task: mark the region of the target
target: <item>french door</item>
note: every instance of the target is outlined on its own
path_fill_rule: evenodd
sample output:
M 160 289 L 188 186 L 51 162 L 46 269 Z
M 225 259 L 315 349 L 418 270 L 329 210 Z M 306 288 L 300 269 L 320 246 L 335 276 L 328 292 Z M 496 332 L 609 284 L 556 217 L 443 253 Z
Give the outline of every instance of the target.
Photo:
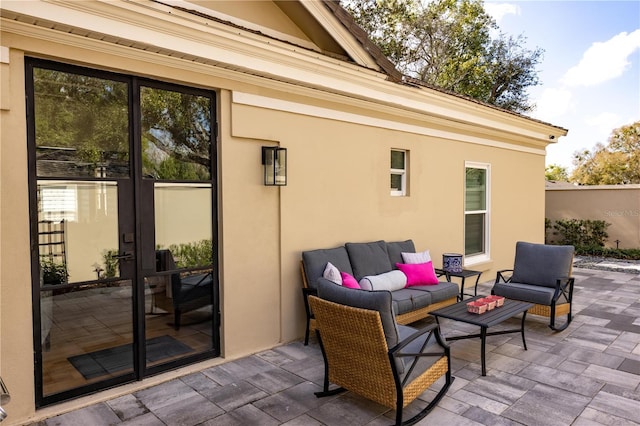
M 219 355 L 219 337 L 215 144 L 216 134 L 215 93 L 36 59 L 26 59 L 27 122 L 29 150 L 31 245 L 33 288 L 36 406 L 42 406 L 135 380 L 188 363 Z

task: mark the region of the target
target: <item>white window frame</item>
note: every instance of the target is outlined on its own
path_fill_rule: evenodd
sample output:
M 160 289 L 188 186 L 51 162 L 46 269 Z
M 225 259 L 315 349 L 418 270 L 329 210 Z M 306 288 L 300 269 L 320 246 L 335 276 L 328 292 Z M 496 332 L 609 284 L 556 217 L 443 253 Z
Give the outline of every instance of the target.
M 398 149 L 391 149 L 390 155 L 393 152 L 402 152 L 404 159 L 404 169 L 398 169 L 390 168 L 390 177 L 397 175 L 401 176 L 401 186 L 402 186 L 401 190 L 397 190 L 391 189 L 389 194 L 392 196 L 407 196 L 407 164 L 408 156 L 406 150 Z
M 464 171 L 464 233 L 464 241 L 466 241 L 466 215 L 484 213 L 484 222 L 483 226 L 484 232 L 484 252 L 467 256 L 466 253 L 466 242 L 465 243 L 465 258 L 464 262 L 465 266 L 485 262 L 490 260 L 490 240 L 491 230 L 490 226 L 491 222 L 491 167 L 489 163 L 485 163 L 466 161 Z M 466 182 L 466 172 L 468 168 L 477 169 L 482 169 L 486 171 L 485 175 L 486 179 L 485 184 L 485 210 L 466 210 L 466 193 L 467 189 Z

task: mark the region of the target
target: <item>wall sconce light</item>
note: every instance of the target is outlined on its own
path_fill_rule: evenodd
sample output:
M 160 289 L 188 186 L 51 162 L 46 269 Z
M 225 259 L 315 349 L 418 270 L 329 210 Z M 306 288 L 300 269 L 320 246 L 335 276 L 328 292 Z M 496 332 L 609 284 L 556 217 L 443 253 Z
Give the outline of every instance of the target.
M 287 149 L 285 148 L 262 146 L 262 163 L 264 167 L 264 186 L 285 186 L 287 183 Z

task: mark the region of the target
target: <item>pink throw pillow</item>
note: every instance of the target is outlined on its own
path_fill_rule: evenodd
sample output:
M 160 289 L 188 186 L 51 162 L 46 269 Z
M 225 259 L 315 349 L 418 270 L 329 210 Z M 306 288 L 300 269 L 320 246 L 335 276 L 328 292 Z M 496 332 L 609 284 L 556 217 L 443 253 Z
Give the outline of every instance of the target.
M 407 283 L 406 287 L 421 285 L 434 285 L 439 283 L 434 270 L 432 262 L 426 262 L 428 263 L 410 264 L 406 264 L 396 263 L 396 267 L 407 276 Z
M 342 280 L 342 286 L 353 289 L 360 289 L 360 287 L 357 281 L 353 276 L 349 274 L 344 272 L 340 272 L 340 273 Z

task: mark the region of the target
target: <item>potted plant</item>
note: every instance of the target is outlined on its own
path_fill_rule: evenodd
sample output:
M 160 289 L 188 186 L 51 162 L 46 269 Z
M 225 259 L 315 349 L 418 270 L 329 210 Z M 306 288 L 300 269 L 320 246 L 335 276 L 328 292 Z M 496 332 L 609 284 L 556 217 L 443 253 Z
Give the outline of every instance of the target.
M 48 257 L 41 259 L 40 265 L 43 279 L 43 283 L 46 285 L 48 284 L 50 285 L 66 283 L 69 275 L 67 271 L 66 265 L 62 263 L 56 262 L 52 256 L 48 256 Z

